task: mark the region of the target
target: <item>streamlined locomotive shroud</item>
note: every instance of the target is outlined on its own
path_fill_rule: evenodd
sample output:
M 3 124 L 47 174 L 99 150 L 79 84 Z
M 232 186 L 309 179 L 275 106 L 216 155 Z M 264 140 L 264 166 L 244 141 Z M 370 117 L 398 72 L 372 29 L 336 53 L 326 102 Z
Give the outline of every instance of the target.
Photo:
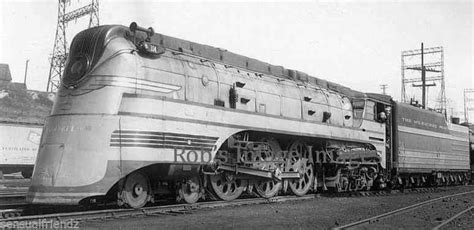
M 192 203 L 209 194 L 223 200 L 236 199 L 243 191 L 254 191 L 262 197 L 269 197 L 288 191 L 301 196 L 311 190 L 332 188 L 339 191 L 382 188 L 394 178 L 402 183 L 412 178 L 397 173 L 410 166 L 410 161 L 391 144 L 404 138 L 405 133 L 395 131 L 395 115 L 390 110 L 395 104 L 388 96 L 362 93 L 300 72 L 265 63 L 220 49 L 154 33 L 152 29 L 144 29 L 133 23 L 130 28 L 119 26 L 100 26 L 83 31 L 74 38 L 62 82 L 52 112 L 44 129 L 31 187 L 26 198 L 34 203 L 71 204 L 96 201 L 100 198 L 115 199 L 122 205 L 139 208 L 158 196 L 175 195 L 179 200 Z M 441 138 L 453 139 L 452 130 L 458 133 L 456 147 L 460 149 L 456 156 L 464 157 L 463 128 L 450 124 Z M 439 172 L 442 178 L 451 170 L 466 170 L 463 161 L 439 167 L 423 168 L 431 173 Z M 449 158 L 451 153 L 447 149 L 442 152 Z M 458 183 L 464 182 L 465 177 L 454 180 Z

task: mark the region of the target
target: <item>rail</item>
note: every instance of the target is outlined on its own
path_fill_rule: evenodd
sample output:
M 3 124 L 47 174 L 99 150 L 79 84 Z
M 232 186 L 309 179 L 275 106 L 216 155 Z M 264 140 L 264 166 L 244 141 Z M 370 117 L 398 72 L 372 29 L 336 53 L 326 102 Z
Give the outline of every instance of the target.
M 433 230 L 437 230 L 441 228 L 443 226 L 451 222 L 455 219 L 459 217 L 469 211 L 474 209 L 474 206 L 472 206 L 458 213 L 440 224 L 434 227 Z
M 358 221 L 344 225 L 339 227 L 333 228 L 335 230 L 340 230 L 361 225 L 367 223 L 371 223 L 381 219 L 405 212 L 437 201 L 447 198 L 464 195 L 474 193 L 474 191 L 470 191 L 468 192 L 464 192 L 445 196 L 428 200 L 423 202 L 418 203 L 398 209 L 385 213 L 372 217 Z
M 211 208 L 246 205 L 257 204 L 281 202 L 297 200 L 306 200 L 315 198 L 315 194 L 308 195 L 299 197 L 295 196 L 280 196 L 267 199 L 263 198 L 239 199 L 231 201 L 215 201 L 190 204 L 179 204 L 160 206 L 148 207 L 137 209 L 111 209 L 87 211 L 64 213 L 60 213 L 41 215 L 22 216 L 4 219 L 0 220 L 1 221 L 25 221 L 43 219 L 53 219 L 57 220 L 66 219 L 74 219 L 79 221 L 83 221 L 97 219 L 102 219 L 124 217 L 142 215 L 154 215 L 174 213 L 184 213 L 195 210 L 207 208 Z

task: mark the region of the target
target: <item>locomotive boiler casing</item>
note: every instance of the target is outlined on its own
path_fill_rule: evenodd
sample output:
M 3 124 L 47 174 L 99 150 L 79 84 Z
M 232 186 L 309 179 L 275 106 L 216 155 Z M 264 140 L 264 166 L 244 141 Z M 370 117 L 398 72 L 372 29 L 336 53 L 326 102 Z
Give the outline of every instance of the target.
M 158 34 L 152 35 L 150 44 L 165 49 L 162 54 L 151 54 L 137 48 L 140 41 L 146 41 L 143 35 L 132 33 L 128 28 L 121 26 L 102 26 L 83 31 L 74 38 L 61 86 L 58 92 L 52 113 L 44 129 L 32 181 L 27 198 L 32 203 L 76 204 L 85 198 L 104 195 L 129 173 L 146 168 L 158 180 L 171 180 L 197 173 L 196 166 L 210 164 L 221 146 L 231 135 L 244 131 L 274 134 L 311 139 L 335 140 L 341 143 L 352 143 L 371 146 L 382 159 L 381 166 L 385 168 L 385 124 L 378 120 L 379 106 L 365 94 L 294 71 L 271 65 L 223 50 Z M 357 100 L 357 107 L 352 105 Z

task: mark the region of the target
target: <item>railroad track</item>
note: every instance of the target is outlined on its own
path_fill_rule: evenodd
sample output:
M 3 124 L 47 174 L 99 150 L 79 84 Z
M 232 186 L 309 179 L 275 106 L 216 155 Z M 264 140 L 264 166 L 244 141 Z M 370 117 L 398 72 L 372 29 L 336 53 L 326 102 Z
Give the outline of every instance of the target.
M 26 198 L 27 188 L 19 188 L 21 189 L 16 189 L 0 190 L 0 210 L 2 206 L 3 205 L 7 205 L 11 203 L 12 201 L 15 202 L 21 201 L 25 199 Z
M 433 228 L 433 230 L 437 230 L 453 221 L 463 215 L 472 210 L 474 210 L 474 206 L 472 206 L 456 214 L 450 218 L 443 222 Z
M 382 219 L 388 218 L 408 211 L 413 210 L 426 205 L 429 204 L 448 198 L 465 195 L 470 194 L 474 194 L 474 191 L 467 191 L 469 192 L 465 192 L 448 195 L 432 199 L 401 208 L 388 212 L 375 216 L 365 219 L 334 228 L 334 230 L 338 230 L 347 229 L 360 226 L 366 224 L 368 224 L 376 222 Z M 440 224 L 438 228 L 450 222 L 456 218 L 460 216 L 466 212 L 472 209 L 472 207 L 468 210 L 464 210 L 463 212 L 459 213 L 451 218 Z
M 246 198 L 230 201 L 213 201 L 201 202 L 193 204 L 179 204 L 155 206 L 138 209 L 118 209 L 114 206 L 103 206 L 98 209 L 85 211 L 73 207 L 67 211 L 62 210 L 61 213 L 51 213 L 51 211 L 40 211 L 40 213 L 48 213 L 44 214 L 24 215 L 25 210 L 36 207 L 25 203 L 12 204 L 4 206 L 0 206 L 0 216 L 5 221 L 25 221 L 43 219 L 50 219 L 59 220 L 72 219 L 82 221 L 136 216 L 159 215 L 172 215 L 185 214 L 202 209 L 233 206 L 259 204 L 292 201 L 311 199 L 321 197 L 351 197 L 374 196 L 383 196 L 404 193 L 422 193 L 435 192 L 441 188 L 419 188 L 401 191 L 402 190 L 372 191 L 363 191 L 343 193 L 322 193 L 310 194 L 302 197 L 292 196 L 279 196 L 267 199 L 265 198 Z M 40 207 L 46 210 L 55 210 L 56 212 L 60 209 L 53 206 Z
M 44 220 L 53 219 L 58 221 L 74 219 L 76 221 L 84 221 L 101 219 L 117 218 L 135 216 L 169 215 L 186 214 L 196 210 L 211 208 L 234 206 L 270 203 L 300 200 L 312 199 L 316 196 L 313 194 L 300 197 L 292 196 L 280 196 L 267 199 L 263 198 L 239 199 L 231 201 L 214 201 L 191 204 L 179 204 L 160 206 L 148 207 L 137 209 L 111 209 L 87 211 L 64 213 L 60 213 L 41 215 L 24 216 L 16 217 L 12 217 L 2 220 L 11 222 L 18 221 L 35 221 L 39 219 Z
M 428 188 L 416 188 L 404 189 L 392 190 L 370 191 L 360 191 L 344 193 L 321 193 L 321 196 L 334 197 L 355 197 L 376 196 L 380 196 L 396 194 L 400 194 L 419 193 L 430 193 L 439 191 L 445 187 L 430 187 Z

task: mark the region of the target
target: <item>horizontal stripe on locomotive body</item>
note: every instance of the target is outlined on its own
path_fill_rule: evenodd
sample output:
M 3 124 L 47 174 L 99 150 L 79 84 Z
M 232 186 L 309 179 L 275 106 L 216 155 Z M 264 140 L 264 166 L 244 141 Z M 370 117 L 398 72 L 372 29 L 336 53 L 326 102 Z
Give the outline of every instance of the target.
M 463 169 L 439 169 L 425 168 L 407 167 L 402 166 L 401 168 L 399 165 L 398 170 L 398 171 L 401 175 L 401 173 L 422 173 L 431 174 L 434 172 L 451 172 L 464 173 L 469 172 L 469 170 Z
M 115 147 L 134 147 L 157 148 L 182 149 L 195 150 L 204 150 L 209 151 L 213 149 L 219 137 L 215 137 L 196 135 L 153 131 L 133 130 L 115 130 L 112 134 L 110 146 Z
M 6 164 L 0 163 L 0 168 L 29 168 L 34 166 L 34 162 L 30 164 L 26 163 L 16 164 Z
M 353 131 L 361 131 L 361 127 L 345 126 L 337 125 L 323 122 L 307 120 L 299 118 L 295 118 L 275 115 L 270 114 L 266 114 L 253 111 L 244 110 L 229 108 L 202 103 L 198 102 L 188 101 L 161 96 L 157 96 L 142 94 L 137 94 L 123 93 L 122 99 L 123 98 L 150 99 L 165 101 L 177 103 L 187 105 L 192 105 L 201 107 L 206 108 L 219 110 L 228 111 L 240 114 L 244 114 L 261 116 L 271 118 L 275 118 L 282 119 L 290 121 L 295 121 L 302 122 L 310 124 L 317 124 L 324 125 L 330 127 L 347 129 Z M 381 135 L 385 135 L 385 133 L 372 130 L 364 130 L 365 133 L 371 133 Z M 365 118 L 360 120 L 372 122 L 376 122 Z
M 469 136 L 467 135 L 459 135 L 453 134 L 451 133 L 452 136 L 455 137 L 462 139 L 469 139 Z
M 211 146 L 215 144 L 216 141 L 210 141 L 202 140 L 190 139 L 172 140 L 176 138 L 172 138 L 161 139 L 141 138 L 127 138 L 121 137 L 123 138 L 112 136 L 111 141 L 111 143 L 137 142 L 146 143 L 157 143 L 161 144 L 165 143 L 178 144 L 183 144 L 190 145 L 192 144 L 209 145 Z
M 415 163 L 420 163 L 424 164 L 424 163 L 428 164 L 429 163 L 450 164 L 465 165 L 469 165 L 469 157 L 456 158 L 456 157 L 444 155 L 439 157 L 435 154 L 433 154 L 429 156 L 420 156 L 402 155 L 398 157 L 398 161 L 400 162 Z
M 462 141 L 455 141 L 450 144 L 453 146 L 459 147 L 464 149 L 465 147 L 469 148 L 469 146 L 468 142 Z
M 408 127 L 406 126 L 398 126 L 398 130 L 399 132 L 408 133 L 416 135 L 428 136 L 433 137 L 446 139 L 453 140 L 457 141 L 468 142 L 469 140 L 466 135 L 466 138 L 462 138 L 458 137 L 448 134 L 440 133 L 427 130 L 420 129 Z
M 247 130 L 260 131 L 265 132 L 276 133 L 280 133 L 289 135 L 314 137 L 328 139 L 337 139 L 337 140 L 353 142 L 358 143 L 372 143 L 375 145 L 380 144 L 380 142 L 371 141 L 367 140 L 368 141 L 358 139 L 342 138 L 331 136 L 326 135 L 310 134 L 295 132 L 287 131 L 283 133 L 279 130 L 271 129 L 264 129 L 260 128 L 241 125 L 235 125 L 215 122 L 198 120 L 196 119 L 188 119 L 173 117 L 159 115 L 138 113 L 128 112 L 118 112 L 120 113 L 117 115 L 136 117 L 152 119 L 165 120 L 171 120 L 181 122 L 185 122 L 201 124 L 207 125 L 218 126 L 233 128 Z
M 109 75 L 94 75 L 94 83 L 91 84 L 91 86 L 116 86 L 120 87 L 133 88 L 141 90 L 146 90 L 153 91 L 161 93 L 171 93 L 169 92 L 180 90 L 182 86 L 171 84 L 143 79 L 134 78 L 130 77 L 119 76 Z
M 430 164 L 416 163 L 412 163 L 398 162 L 398 167 L 401 168 L 416 168 L 420 169 L 437 170 L 441 169 L 446 170 L 465 170 L 470 169 L 470 166 L 450 164 Z
M 432 151 L 420 149 L 415 149 L 399 147 L 399 155 L 401 156 L 409 154 L 413 155 L 414 154 L 432 154 L 436 155 L 439 154 L 451 156 L 460 157 L 469 157 L 469 152 L 468 150 L 464 151 L 448 152 Z
M 460 159 L 450 158 L 434 158 L 430 157 L 412 156 L 400 156 L 398 161 L 400 162 L 404 162 L 408 164 L 430 164 L 451 165 L 455 165 L 459 166 L 460 165 L 465 166 L 469 165 L 469 158 Z
M 214 140 L 214 141 L 218 139 L 218 137 L 215 137 L 200 135 L 183 134 L 177 133 L 162 132 L 152 131 L 132 130 L 116 130 L 112 133 L 115 134 L 120 134 L 123 136 L 124 134 L 128 134 L 147 135 L 163 136 L 170 137 L 177 137 L 190 138 L 203 139 Z
M 139 117 L 197 123 L 200 124 L 259 131 L 281 133 L 285 134 L 290 132 L 301 136 L 315 136 L 330 139 L 335 139 L 344 140 L 361 143 L 369 143 L 368 134 L 377 137 L 384 138 L 384 134 L 382 126 L 377 130 L 370 130 L 365 127 L 342 126 L 319 122 L 295 118 L 286 117 L 243 110 L 228 108 L 201 103 L 181 100 L 160 96 L 154 96 L 139 94 L 132 94 L 124 93 L 122 103 L 118 115 L 135 116 Z M 142 107 L 133 107 L 137 104 L 142 104 Z M 175 111 L 172 115 L 169 111 Z M 189 111 L 195 114 L 187 114 Z M 309 127 L 316 126 L 311 130 Z M 375 124 L 375 120 L 370 122 Z M 176 107 L 179 111 L 175 112 Z M 152 109 L 150 107 L 157 107 Z M 218 119 L 210 118 L 214 117 Z
M 469 167 L 469 158 L 461 159 L 434 158 L 432 157 L 412 157 L 402 156 L 398 158 L 398 165 L 401 167 L 407 167 L 411 165 L 417 168 L 448 168 L 465 169 Z
M 211 152 L 213 149 L 213 147 L 196 146 L 186 145 L 164 145 L 150 144 L 130 143 L 114 143 L 109 146 L 114 147 L 132 147 L 151 148 L 167 149 L 176 150 L 189 150 L 202 151 L 206 151 Z
M 171 145 L 182 146 L 180 145 L 189 146 L 196 146 L 211 147 L 213 146 L 215 142 L 213 143 L 201 143 L 181 141 L 167 141 L 159 140 L 139 139 L 127 139 L 113 138 L 112 140 L 111 138 L 111 143 L 118 144 L 122 143 L 122 144 L 126 143 L 149 144 L 167 145 Z
M 373 140 L 381 142 L 384 142 L 384 139 L 382 138 L 378 138 L 369 136 L 369 140 Z

